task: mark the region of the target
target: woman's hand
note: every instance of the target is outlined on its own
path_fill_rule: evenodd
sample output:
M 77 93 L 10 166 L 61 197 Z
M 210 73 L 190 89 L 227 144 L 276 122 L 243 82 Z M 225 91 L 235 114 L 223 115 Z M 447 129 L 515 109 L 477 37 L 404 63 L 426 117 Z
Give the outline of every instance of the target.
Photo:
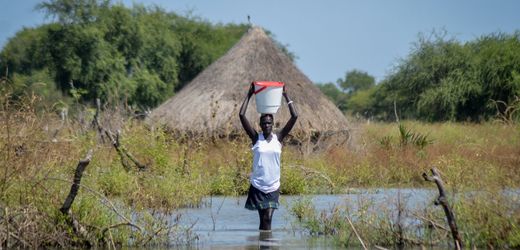
M 249 88 L 247 96 L 250 98 L 254 93 L 254 83 L 251 83 L 250 88 Z

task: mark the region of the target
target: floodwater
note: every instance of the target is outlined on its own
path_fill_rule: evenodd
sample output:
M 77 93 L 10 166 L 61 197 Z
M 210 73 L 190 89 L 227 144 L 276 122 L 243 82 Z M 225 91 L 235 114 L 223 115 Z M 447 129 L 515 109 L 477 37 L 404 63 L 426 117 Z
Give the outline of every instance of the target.
M 370 206 L 376 214 L 379 209 L 395 209 L 398 196 L 402 206 L 407 209 L 421 207 L 430 204 L 437 196 L 434 189 L 351 189 L 348 194 L 291 196 L 287 195 L 280 195 L 280 208 L 275 211 L 272 224 L 272 234 L 259 232 L 258 227 L 259 222 L 258 213 L 244 208 L 245 196 L 234 197 L 220 196 L 206 197 L 201 208 L 180 209 L 181 216 L 180 223 L 187 227 L 192 227 L 192 232 L 197 235 L 197 240 L 188 248 L 205 249 L 330 249 L 340 249 L 341 247 L 335 245 L 332 239 L 327 237 L 310 236 L 298 223 L 296 218 L 291 214 L 290 210 L 294 202 L 303 200 L 311 202 L 318 211 L 329 210 L 335 206 L 347 206 L 355 211 L 358 206 L 365 206 L 370 201 Z

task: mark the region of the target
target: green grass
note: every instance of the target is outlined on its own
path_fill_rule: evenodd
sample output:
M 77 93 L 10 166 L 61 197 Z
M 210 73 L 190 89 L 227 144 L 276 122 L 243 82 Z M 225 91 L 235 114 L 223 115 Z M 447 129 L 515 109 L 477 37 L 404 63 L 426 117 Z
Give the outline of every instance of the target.
M 187 232 L 174 224 L 168 224 L 166 218 L 179 208 L 198 206 L 202 198 L 209 195 L 244 195 L 249 187 L 248 176 L 251 171 L 251 154 L 247 138 L 186 141 L 172 136 L 159 128 L 151 130 L 140 121 L 125 118 L 118 125 L 121 131 L 120 144 L 147 168 L 142 172 L 130 163 L 131 169 L 124 169 L 120 157 L 109 142 L 103 143 L 95 130 L 88 128 L 89 120 L 82 123 L 72 119 L 62 124 L 57 114 L 37 112 L 29 106 L 13 109 L 3 107 L 0 114 L 0 224 L 7 225 L 20 238 L 19 242 L 11 237 L 10 246 L 40 247 L 47 246 L 76 246 L 87 240 L 96 245 L 133 245 L 163 243 L 173 238 L 179 241 L 189 241 L 189 237 L 183 237 Z M 359 125 L 353 134 L 356 144 L 350 146 L 335 147 L 322 151 L 304 154 L 294 146 L 285 145 L 282 160 L 281 192 L 285 194 L 340 193 L 354 187 L 432 187 L 421 179 L 421 174 L 434 165 L 438 168 L 451 191 L 492 190 L 495 195 L 455 204 L 466 236 L 477 245 L 519 246 L 518 220 L 504 220 L 503 215 L 515 208 L 506 206 L 495 190 L 520 187 L 520 125 L 508 126 L 496 123 L 472 124 L 447 123 L 433 124 L 405 121 L 400 130 L 398 125 L 376 123 Z M 82 186 L 72 208 L 73 215 L 90 230 L 88 239 L 79 238 L 58 212 L 70 188 L 76 165 L 89 149 L 93 149 L 93 157 L 82 178 Z M 325 214 L 311 213 L 312 209 L 300 207 L 301 218 L 310 218 L 306 223 L 312 232 L 336 232 L 339 242 L 350 234 L 343 221 L 346 212 L 340 208 Z M 393 239 L 388 234 L 388 222 L 380 218 L 371 218 L 377 228 L 359 225 L 361 231 L 375 235 L 371 241 L 380 244 L 393 244 Z M 125 225 L 104 229 L 125 222 L 124 217 L 136 216 L 135 220 L 144 230 L 140 231 L 131 226 Z M 474 214 L 469 205 L 474 202 L 482 206 L 481 214 Z M 5 231 L 0 230 L 0 241 L 4 242 L 7 238 Z M 489 219 L 489 224 L 483 224 L 478 215 Z M 116 210 L 108 204 L 107 199 L 116 205 Z M 344 234 L 339 233 L 344 226 Z

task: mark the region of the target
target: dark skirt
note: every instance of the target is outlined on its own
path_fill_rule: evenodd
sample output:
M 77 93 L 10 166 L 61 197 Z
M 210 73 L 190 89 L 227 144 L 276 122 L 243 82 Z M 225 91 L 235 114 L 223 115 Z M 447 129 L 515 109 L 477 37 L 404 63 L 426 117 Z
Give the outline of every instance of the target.
M 263 209 L 272 208 L 277 209 L 279 205 L 279 196 L 280 194 L 279 189 L 273 192 L 268 193 L 264 193 L 256 188 L 250 184 L 247 200 L 245 204 L 245 208 L 251 210 L 259 210 Z

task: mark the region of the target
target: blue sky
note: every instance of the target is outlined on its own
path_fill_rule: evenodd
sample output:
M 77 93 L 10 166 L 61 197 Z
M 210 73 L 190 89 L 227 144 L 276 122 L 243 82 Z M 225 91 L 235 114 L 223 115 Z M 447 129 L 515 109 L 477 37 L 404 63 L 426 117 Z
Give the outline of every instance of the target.
M 390 73 L 399 60 L 406 57 L 412 48 L 420 33 L 429 34 L 434 30 L 445 30 L 449 36 L 463 42 L 494 32 L 504 32 L 511 33 L 520 29 L 520 1 L 510 0 L 491 1 L 475 0 L 404 0 L 386 1 L 364 0 L 265 0 L 261 1 L 238 0 L 119 0 L 130 7 L 135 2 L 147 5 L 155 4 L 167 10 L 183 14 L 191 13 L 213 23 L 245 23 L 249 14 L 253 23 L 273 32 L 277 40 L 286 45 L 297 55 L 296 65 L 314 82 L 334 82 L 345 75 L 347 71 L 355 69 L 366 71 L 380 80 Z M 33 8 L 40 0 L 0 0 L 1 11 L 0 20 L 0 46 L 4 46 L 8 39 L 23 27 L 33 27 L 45 22 L 51 22 Z

